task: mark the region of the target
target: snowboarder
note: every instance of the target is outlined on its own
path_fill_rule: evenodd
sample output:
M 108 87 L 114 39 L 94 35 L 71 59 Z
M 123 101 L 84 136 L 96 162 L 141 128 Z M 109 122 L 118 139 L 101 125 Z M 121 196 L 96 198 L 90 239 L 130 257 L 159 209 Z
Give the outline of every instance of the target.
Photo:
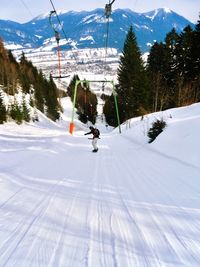
M 92 152 L 97 152 L 98 150 L 97 143 L 98 139 L 100 139 L 99 137 L 100 133 L 98 129 L 93 127 L 94 126 L 90 126 L 90 128 L 89 126 L 90 132 L 84 134 L 86 135 L 93 134 L 93 138 L 91 138 L 92 140 L 92 145 L 94 149 L 93 148 Z

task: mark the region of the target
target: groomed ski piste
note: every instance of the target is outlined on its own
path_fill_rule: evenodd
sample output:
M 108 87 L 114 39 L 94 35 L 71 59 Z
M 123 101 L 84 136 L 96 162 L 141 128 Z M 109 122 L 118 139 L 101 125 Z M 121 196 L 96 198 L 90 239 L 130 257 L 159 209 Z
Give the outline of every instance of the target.
M 98 142 L 99 149 L 98 153 L 92 153 L 91 141 L 83 134 L 88 131 L 88 127 L 75 120 L 75 130 L 73 136 L 68 133 L 70 118 L 70 101 L 66 99 L 67 108 L 60 123 L 53 123 L 40 114 L 40 122 L 20 125 L 9 123 L 0 126 L 0 267 L 157 267 L 200 267 L 200 261 L 200 104 L 169 110 L 148 115 L 143 118 L 135 118 L 122 125 L 122 133 L 103 124 L 96 125 L 101 131 L 101 138 Z M 156 139 L 152 144 L 148 143 L 147 131 L 156 118 L 165 120 L 167 124 L 166 128 Z

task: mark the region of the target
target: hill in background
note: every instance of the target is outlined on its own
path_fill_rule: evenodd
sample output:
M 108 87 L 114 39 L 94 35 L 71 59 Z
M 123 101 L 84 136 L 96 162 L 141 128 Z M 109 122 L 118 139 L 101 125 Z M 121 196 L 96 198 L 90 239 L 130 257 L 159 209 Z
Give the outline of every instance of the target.
M 149 50 L 150 46 L 156 41 L 163 41 L 166 34 L 173 28 L 175 28 L 177 32 L 181 32 L 187 25 L 195 26 L 191 22 L 171 10 L 164 8 L 159 9 L 144 13 L 136 13 L 129 9 L 118 9 L 114 10 L 110 19 L 109 35 L 108 46 L 116 49 L 120 52 L 123 46 L 125 37 L 130 26 L 132 24 L 137 37 L 138 43 L 140 48 L 143 53 Z M 100 48 L 105 47 L 106 23 L 107 21 L 104 15 L 104 9 L 95 9 L 97 10 L 90 11 L 74 12 L 72 11 L 60 14 L 59 17 L 65 31 L 67 39 L 63 36 L 61 36 L 63 49 L 67 49 L 76 48 L 80 49 L 85 48 Z M 54 41 L 54 33 L 49 23 L 48 14 L 39 16 L 27 23 L 22 24 L 11 21 L 0 20 L 0 35 L 6 44 L 10 46 L 14 44 L 16 48 L 39 48 L 43 49 Z M 52 21 L 55 27 L 59 25 L 55 17 Z

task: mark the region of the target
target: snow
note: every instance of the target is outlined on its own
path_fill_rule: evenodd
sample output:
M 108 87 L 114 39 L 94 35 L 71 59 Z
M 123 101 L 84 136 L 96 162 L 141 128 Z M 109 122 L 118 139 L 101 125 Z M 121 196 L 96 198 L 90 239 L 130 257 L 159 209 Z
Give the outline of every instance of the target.
M 41 37 L 43 36 L 38 35 L 34 35 L 39 39 L 43 38 Z
M 78 40 L 81 41 L 90 40 L 94 42 L 94 40 L 92 36 L 91 35 L 89 36 L 82 37 Z
M 150 16 L 148 15 L 145 16 L 149 18 L 153 21 L 155 17 L 156 17 L 158 13 L 158 9 L 156 9 L 153 13 L 154 14 Z
M 165 7 L 157 9 L 152 12 L 149 12 L 149 14 L 152 13 L 154 14 L 148 15 L 148 12 L 146 16 L 147 17 L 149 18 L 153 21 L 157 15 L 161 12 L 163 13 L 164 11 L 165 14 L 172 13 L 171 9 L 167 8 L 168 7 Z M 165 17 L 164 15 L 163 20 Z
M 43 19 L 49 18 L 50 12 L 46 12 L 46 13 L 41 14 L 33 19 L 33 21 L 35 21 Z M 67 10 L 58 10 L 57 13 L 57 15 L 61 15 L 67 13 Z
M 143 54 L 142 57 L 143 61 L 145 65 L 147 64 L 148 56 L 149 56 L 149 52 L 147 52 Z M 148 46 L 152 46 L 152 44 L 150 43 L 145 44 Z
M 172 13 L 172 10 L 167 7 L 164 7 L 163 9 L 165 13 Z
M 124 14 L 122 14 L 122 17 L 127 18 L 128 18 L 128 16 Z
M 142 25 L 141 28 L 146 29 L 151 31 L 151 30 L 148 26 L 144 25 Z
M 89 24 L 95 22 L 102 23 L 106 23 L 107 21 L 104 17 L 97 14 L 92 14 L 90 15 L 89 15 L 83 18 L 81 22 L 81 23 L 85 24 Z M 111 20 L 112 22 L 112 19 Z
M 53 48 L 57 47 L 57 43 L 54 37 L 49 38 L 45 39 L 43 43 L 43 47 L 40 47 L 39 50 L 47 51 L 51 51 Z M 69 38 L 70 39 L 60 39 L 59 43 L 61 46 L 66 44 L 70 44 L 71 42 L 71 46 L 72 45 L 74 41 Z M 37 51 L 36 49 L 35 51 Z
M 200 144 L 199 140 L 200 124 L 200 104 L 195 104 L 190 106 L 147 115 L 142 118 L 135 118 L 121 125 L 123 134 L 119 134 L 118 129 L 112 130 L 103 124 L 98 125 L 101 129 L 101 138 L 98 142 L 99 149 L 98 153 L 91 153 L 92 148 L 90 142 L 84 134 L 89 129 L 75 118 L 75 131 L 72 137 L 68 132 L 72 105 L 69 99 L 65 98 L 61 101 L 65 109 L 61 122 L 53 123 L 40 113 L 40 122 L 20 125 L 9 123 L 0 126 L 0 266 L 43 267 L 157 267 L 200 266 L 200 162 L 199 158 Z M 153 121 L 162 118 L 167 122 L 167 127 L 156 139 L 153 143 L 148 144 L 147 132 Z
M 5 48 L 9 50 L 14 50 L 21 49 L 24 48 L 20 45 L 16 44 L 12 44 L 6 43 L 5 46 Z

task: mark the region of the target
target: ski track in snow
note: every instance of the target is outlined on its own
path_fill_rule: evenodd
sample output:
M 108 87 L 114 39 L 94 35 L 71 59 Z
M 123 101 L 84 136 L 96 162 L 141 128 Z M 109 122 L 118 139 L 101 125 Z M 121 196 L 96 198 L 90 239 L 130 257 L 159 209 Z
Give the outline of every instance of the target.
M 181 266 L 192 267 L 200 267 L 200 216 L 199 203 L 200 189 L 198 180 L 199 176 L 199 170 L 196 166 L 190 165 L 137 143 L 130 139 L 117 136 L 104 135 L 99 142 L 100 151 L 95 154 L 90 152 L 91 146 L 86 138 L 78 136 L 73 137 L 65 136 L 63 133 L 36 139 L 24 136 L 20 138 L 13 135 L 11 139 L 8 138 L 0 153 L 0 159 L 5 158 L 0 168 L 0 184 L 8 193 L 0 198 L 0 267 L 12 267 L 16 266 L 25 267 L 177 267 Z M 172 181 L 173 174 L 176 169 L 177 179 Z M 15 145 L 15 156 L 10 149 Z M 191 178 L 191 167 L 193 170 Z
M 152 258 L 159 259 L 159 261 L 152 263 L 148 262 L 149 255 L 146 262 L 140 263 L 138 263 L 138 266 L 162 266 L 166 263 L 166 266 L 184 266 L 185 263 L 181 262 L 181 259 L 184 255 L 186 261 L 186 266 L 199 266 L 199 248 L 196 252 L 192 247 L 186 245 L 184 241 L 185 238 L 181 238 L 185 230 L 189 228 L 195 238 L 195 233 L 199 234 L 200 226 L 197 218 L 199 218 L 199 211 L 197 211 L 197 216 L 191 216 L 187 209 L 180 206 L 172 207 L 172 211 L 171 214 L 162 210 L 162 205 L 157 204 L 152 206 L 151 203 L 155 203 L 159 200 L 149 194 L 152 198 L 150 204 L 144 203 L 144 209 L 149 221 L 151 218 L 151 224 L 155 224 L 156 233 L 151 236 L 149 229 L 143 229 L 139 223 L 138 225 L 138 229 L 133 232 L 140 233 L 140 238 L 144 247 L 141 250 L 143 255 L 142 256 L 145 260 L 145 251 L 149 254 L 148 249 L 152 249 Z M 135 155 L 139 157 L 143 158 L 145 165 L 149 165 L 142 169 L 134 168 L 122 151 L 118 157 L 116 166 L 119 166 L 119 163 L 123 165 L 131 180 L 137 181 L 141 177 L 148 177 L 142 180 L 143 185 L 134 185 L 141 190 L 140 192 L 136 192 L 135 196 L 145 195 L 147 196 L 148 192 L 155 192 L 155 189 L 151 188 L 157 186 L 158 190 L 162 190 L 163 199 L 169 200 L 173 203 L 178 203 L 172 198 L 177 195 L 167 188 L 168 184 L 166 182 L 170 173 L 165 174 L 166 179 L 163 179 L 163 173 L 167 170 L 164 170 L 155 164 L 156 161 L 153 162 L 151 158 L 148 157 L 148 161 L 144 160 L 144 156 L 143 153 Z M 124 205 L 124 209 L 135 224 L 134 219 L 138 217 L 137 213 L 134 212 L 135 209 L 129 210 L 127 205 L 125 199 L 121 198 Z M 180 221 L 185 224 L 182 227 L 182 232 L 177 233 L 177 228 L 174 229 L 174 225 L 178 225 L 177 219 L 180 212 L 185 220 Z M 165 249 L 163 257 L 167 255 L 168 261 L 158 262 L 162 259 L 162 255 L 156 256 L 161 250 L 162 244 Z M 158 240 L 155 244 L 158 247 L 153 247 L 149 242 L 156 238 L 153 236 L 157 236 Z M 155 178 L 152 177 L 152 173 L 148 171 L 155 168 L 154 172 L 157 178 L 161 178 L 158 183 Z M 126 180 L 127 189 L 133 187 L 132 183 Z M 180 179 L 180 187 L 188 186 L 188 184 L 183 184 L 183 179 Z M 198 194 L 200 193 L 192 186 L 192 191 Z M 132 198 L 134 189 L 130 193 L 130 199 Z M 128 191 L 124 196 L 128 197 Z M 133 168 L 136 175 L 133 174 Z M 166 234 L 165 232 L 169 232 L 171 234 Z M 147 246 L 145 247 L 145 242 L 147 242 Z M 133 160 L 137 162 L 137 158 Z M 127 172 L 129 168 L 131 172 Z M 146 169 L 148 173 L 144 173 Z M 177 214 L 173 210 L 177 210 Z M 173 247 L 175 243 L 177 247 Z M 137 176 L 137 179 L 132 179 Z M 148 204 L 146 209 L 145 204 Z M 118 172 L 121 171 L 119 167 Z M 191 223 L 187 222 L 191 220 Z M 168 205 L 166 207 L 168 210 Z M 158 175 L 156 175 L 157 171 Z

